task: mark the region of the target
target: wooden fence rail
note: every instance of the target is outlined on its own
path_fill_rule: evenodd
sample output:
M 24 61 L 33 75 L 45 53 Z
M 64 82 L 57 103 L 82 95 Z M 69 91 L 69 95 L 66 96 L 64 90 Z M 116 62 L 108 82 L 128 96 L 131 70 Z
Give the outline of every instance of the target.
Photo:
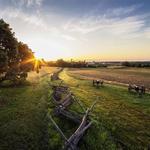
M 92 122 L 89 117 L 89 114 L 92 110 L 96 102 L 94 102 L 90 108 L 86 109 L 80 101 L 76 99 L 74 95 L 70 92 L 68 87 L 60 85 L 56 86 L 52 86 L 53 91 L 52 96 L 52 100 L 55 105 L 54 112 L 55 115 L 58 116 L 63 116 L 63 117 L 72 121 L 77 124 L 79 124 L 79 126 L 73 134 L 68 138 L 65 135 L 54 120 L 52 118 L 49 113 L 48 117 L 49 119 L 63 138 L 65 140 L 64 147 L 67 150 L 77 150 L 78 148 L 78 144 L 81 138 L 82 138 L 86 131 L 92 124 Z M 76 112 L 69 111 L 68 108 L 73 102 L 75 102 L 80 106 L 83 111 L 83 116 L 82 116 Z M 61 98 L 61 94 L 66 95 L 64 98 Z

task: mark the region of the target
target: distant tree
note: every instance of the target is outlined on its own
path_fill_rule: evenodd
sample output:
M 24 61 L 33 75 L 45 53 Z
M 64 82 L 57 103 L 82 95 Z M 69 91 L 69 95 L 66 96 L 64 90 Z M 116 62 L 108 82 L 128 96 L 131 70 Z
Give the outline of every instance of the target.
M 62 59 L 58 59 L 57 61 L 49 61 L 45 63 L 49 66 L 62 67 L 70 67 L 77 68 L 86 67 L 87 65 L 88 64 L 84 61 L 76 61 L 70 60 L 72 61 L 66 61 Z
M 131 65 L 130 62 L 126 61 L 124 62 L 122 62 L 122 66 L 130 67 L 129 66 Z
M 56 65 L 60 67 L 67 67 L 67 62 L 62 59 L 58 59 L 56 62 Z

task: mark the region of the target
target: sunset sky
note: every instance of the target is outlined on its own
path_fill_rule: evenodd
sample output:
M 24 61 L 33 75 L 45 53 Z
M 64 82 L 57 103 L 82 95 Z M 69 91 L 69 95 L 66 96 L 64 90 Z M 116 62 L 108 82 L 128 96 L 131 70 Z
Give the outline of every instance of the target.
M 0 0 L 0 18 L 2 18 L 9 23 L 18 39 L 28 44 L 30 48 L 34 51 L 37 57 L 52 60 L 61 58 L 68 59 L 72 58 L 77 59 L 104 60 L 150 60 L 150 0 Z

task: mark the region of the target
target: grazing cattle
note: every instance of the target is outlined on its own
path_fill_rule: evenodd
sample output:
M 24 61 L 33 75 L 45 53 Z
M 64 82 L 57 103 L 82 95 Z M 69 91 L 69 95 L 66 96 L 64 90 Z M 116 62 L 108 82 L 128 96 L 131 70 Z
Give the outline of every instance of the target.
M 102 86 L 104 82 L 103 80 L 93 80 L 93 86 L 97 86 L 97 88 L 100 84 Z
M 145 94 L 145 86 L 141 85 L 140 86 L 133 84 L 134 85 L 129 84 L 128 89 L 129 93 L 131 91 L 135 91 L 136 92 L 140 95 Z

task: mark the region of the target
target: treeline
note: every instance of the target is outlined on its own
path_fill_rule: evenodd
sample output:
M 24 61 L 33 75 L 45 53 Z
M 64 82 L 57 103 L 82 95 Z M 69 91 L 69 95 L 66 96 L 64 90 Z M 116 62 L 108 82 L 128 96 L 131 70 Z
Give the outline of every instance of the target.
M 116 66 L 134 67 L 150 67 L 150 61 L 136 62 L 129 61 L 119 62 L 121 61 L 111 62 L 113 61 L 109 62 L 108 61 L 106 62 L 98 62 L 94 61 L 92 62 L 80 61 L 76 61 L 70 60 L 72 61 L 66 61 L 62 59 L 60 59 L 56 61 L 50 61 L 46 62 L 48 66 L 55 67 L 65 67 L 80 68 L 84 67 L 93 68 L 103 67 Z
M 62 59 L 58 59 L 57 61 L 48 61 L 47 64 L 48 66 L 55 67 L 68 67 L 77 68 L 86 67 L 87 65 L 88 64 L 84 61 L 76 61 L 70 60 L 72 61 L 66 61 Z
M 27 73 L 32 70 L 36 69 L 37 73 L 40 66 L 39 65 L 38 60 L 36 60 L 34 54 L 27 44 L 25 44 L 22 42 L 18 41 L 16 37 L 14 32 L 12 32 L 12 29 L 9 24 L 8 24 L 2 19 L 0 19 L 0 85 L 3 81 L 7 80 L 11 81 L 14 84 L 18 84 L 22 81 L 24 81 L 27 77 Z M 35 65 L 36 63 L 36 67 Z
M 150 61 L 134 62 L 124 61 L 126 62 L 122 62 L 122 66 L 131 67 L 150 67 Z

